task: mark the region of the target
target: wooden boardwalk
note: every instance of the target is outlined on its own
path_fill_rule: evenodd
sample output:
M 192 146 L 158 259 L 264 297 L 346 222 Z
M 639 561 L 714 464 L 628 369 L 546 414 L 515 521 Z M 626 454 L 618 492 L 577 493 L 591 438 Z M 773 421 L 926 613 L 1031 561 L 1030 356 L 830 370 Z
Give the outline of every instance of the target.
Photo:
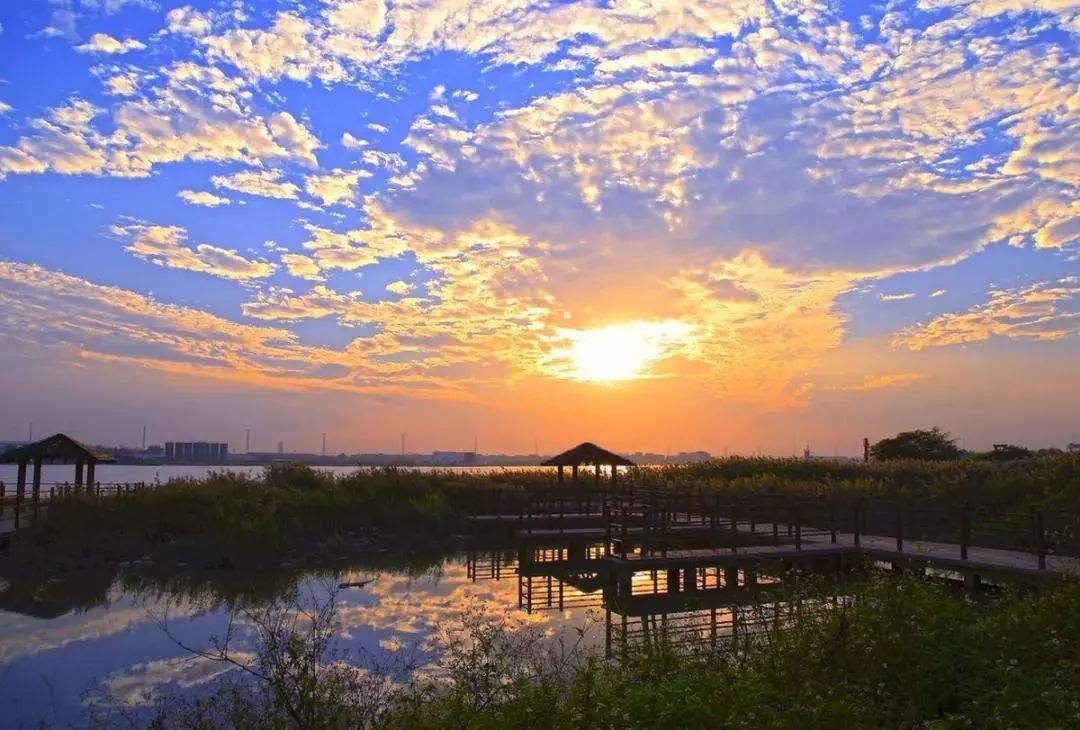
M 863 557 L 896 564 L 918 562 L 933 567 L 969 574 L 1009 574 L 1035 577 L 1079 580 L 1080 576 L 1080 558 L 1051 555 L 1044 556 L 1045 567 L 1040 569 L 1038 556 L 1031 552 L 982 547 L 973 545 L 963 548 L 960 544 L 925 540 L 899 540 L 892 536 L 836 532 L 834 541 L 832 532 L 798 526 L 744 521 L 734 523 L 737 533 L 747 537 L 783 536 L 783 543 L 778 545 L 741 545 L 719 548 L 669 549 L 662 555 L 632 554 L 610 556 L 616 570 L 652 570 L 739 565 L 770 560 L 796 560 L 815 557 Z M 679 535 L 699 534 L 709 526 L 690 524 L 670 527 L 666 534 Z M 798 542 L 793 544 L 789 535 L 798 535 Z M 584 535 L 595 531 L 582 530 Z
M 816 526 L 734 519 L 731 515 L 682 512 L 680 522 L 650 523 L 635 512 L 623 523 L 596 525 L 597 513 L 568 511 L 556 514 L 478 515 L 473 518 L 475 524 L 495 523 L 511 527 L 518 543 L 528 549 L 565 544 L 577 546 L 604 543 L 609 566 L 614 572 L 742 566 L 771 561 L 797 561 L 818 558 L 859 558 L 891 563 L 897 570 L 917 564 L 970 576 L 1003 575 L 1045 579 L 1080 579 L 1080 558 L 1021 550 L 1011 550 L 957 542 L 914 539 L 899 532 L 901 536 L 824 529 Z

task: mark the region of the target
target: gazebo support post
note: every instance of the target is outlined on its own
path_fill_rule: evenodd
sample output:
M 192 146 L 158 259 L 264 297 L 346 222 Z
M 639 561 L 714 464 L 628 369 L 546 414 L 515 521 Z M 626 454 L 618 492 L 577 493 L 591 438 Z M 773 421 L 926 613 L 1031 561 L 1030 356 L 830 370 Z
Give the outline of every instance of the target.
M 17 471 L 16 494 L 16 501 L 14 517 L 15 523 L 15 529 L 18 530 L 20 526 L 21 510 L 25 492 L 26 482 L 27 461 L 18 461 Z
M 562 465 L 557 466 L 557 480 L 560 485 L 564 483 L 564 469 Z
M 76 460 L 75 471 L 75 492 L 78 493 L 82 491 L 84 472 L 84 460 L 80 458 Z
M 578 477 L 579 467 L 577 464 L 573 464 L 571 470 L 571 476 L 572 482 L 576 484 L 578 481 Z
M 35 505 L 40 501 L 40 495 L 42 471 L 42 459 L 34 459 L 33 477 L 32 498 Z
M 96 462 L 93 460 L 89 460 L 87 464 L 87 475 L 86 479 L 87 483 L 87 491 L 92 495 L 96 494 L 95 489 L 95 470 Z
M 611 476 L 611 483 L 614 485 L 617 481 L 618 470 L 618 466 L 616 463 L 612 463 L 611 467 L 612 471 Z
M 601 466 L 598 462 L 595 466 L 595 480 L 598 487 L 601 480 Z

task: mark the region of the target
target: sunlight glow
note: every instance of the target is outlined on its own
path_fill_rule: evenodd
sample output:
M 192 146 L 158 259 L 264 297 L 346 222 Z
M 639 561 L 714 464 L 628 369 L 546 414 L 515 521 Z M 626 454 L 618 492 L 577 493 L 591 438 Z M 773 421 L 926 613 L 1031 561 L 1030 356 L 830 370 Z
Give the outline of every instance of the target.
M 552 351 L 548 360 L 552 372 L 559 377 L 581 381 L 600 382 L 614 382 L 649 377 L 649 366 L 656 362 L 675 355 L 692 341 L 692 327 L 676 319 L 657 322 L 636 321 L 589 330 L 559 330 L 559 337 L 567 344 Z

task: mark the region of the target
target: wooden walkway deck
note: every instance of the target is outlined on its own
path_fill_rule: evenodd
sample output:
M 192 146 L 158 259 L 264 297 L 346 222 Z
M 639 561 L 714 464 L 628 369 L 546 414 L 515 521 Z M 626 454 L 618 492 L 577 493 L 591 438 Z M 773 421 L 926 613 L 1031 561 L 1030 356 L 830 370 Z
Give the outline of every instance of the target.
M 895 537 L 837 532 L 833 541 L 831 533 L 816 529 L 792 527 L 791 533 L 800 533 L 798 544 L 791 544 L 787 524 L 735 522 L 736 531 L 741 535 L 766 537 L 775 534 L 783 536 L 784 543 L 779 545 L 749 545 L 736 547 L 669 550 L 663 556 L 631 554 L 624 556 L 614 555 L 610 558 L 617 569 L 651 570 L 738 565 L 767 560 L 791 560 L 810 557 L 845 556 L 862 556 L 887 562 L 920 562 L 939 568 L 977 574 L 1012 574 L 1036 577 L 1080 580 L 1080 558 L 1045 555 L 1045 568 L 1040 569 L 1038 556 L 1029 552 L 970 546 L 963 550 L 960 544 L 921 540 L 904 540 L 899 543 Z M 689 525 L 681 534 L 693 534 L 691 527 L 703 530 L 706 526 Z M 681 533 L 673 526 L 668 533 L 677 535 Z

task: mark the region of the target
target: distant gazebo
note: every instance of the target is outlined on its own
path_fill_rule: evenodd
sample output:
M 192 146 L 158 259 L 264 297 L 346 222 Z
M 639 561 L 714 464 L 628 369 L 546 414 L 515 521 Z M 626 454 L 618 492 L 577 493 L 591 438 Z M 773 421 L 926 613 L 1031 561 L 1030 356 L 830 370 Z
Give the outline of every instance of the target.
M 564 483 L 564 467 L 571 466 L 571 478 L 574 483 L 578 482 L 579 467 L 583 465 L 594 465 L 597 482 L 600 480 L 602 466 L 611 466 L 611 479 L 613 483 L 617 481 L 618 467 L 622 466 L 633 467 L 637 464 L 624 457 L 600 447 L 590 442 L 585 442 L 573 448 L 542 462 L 542 466 L 557 466 L 558 483 Z
M 21 504 L 25 493 L 27 465 L 33 464 L 32 498 L 36 502 L 40 499 L 41 477 L 41 468 L 43 463 L 75 463 L 75 490 L 82 491 L 85 467 L 86 484 L 93 485 L 96 463 L 110 463 L 116 461 L 112 457 L 96 450 L 64 434 L 56 434 L 43 440 L 8 451 L 0 455 L 0 463 L 14 463 L 18 465 L 17 473 L 16 496 L 17 504 Z

